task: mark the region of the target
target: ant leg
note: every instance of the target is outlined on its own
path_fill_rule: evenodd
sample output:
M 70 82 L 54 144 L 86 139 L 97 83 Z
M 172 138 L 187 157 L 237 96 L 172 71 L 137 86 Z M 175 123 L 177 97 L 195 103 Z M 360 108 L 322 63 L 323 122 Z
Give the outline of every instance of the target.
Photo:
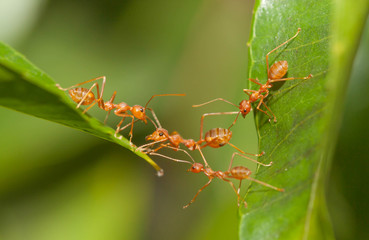
M 120 139 L 122 139 L 122 136 L 118 137 L 117 136 L 117 135 L 119 132 L 120 131 L 124 129 L 130 125 L 131 125 L 134 119 L 134 116 L 127 114 L 119 114 L 118 116 L 122 117 L 122 119 L 117 126 L 114 136 L 117 138 Z M 132 118 L 132 122 L 126 125 L 122 128 L 120 128 L 121 124 L 122 124 L 126 117 L 130 117 Z
M 261 181 L 250 177 L 245 178 L 251 181 L 253 181 L 260 184 L 273 189 L 277 191 L 283 192 L 286 190 L 279 188 L 276 187 Z
M 105 110 L 105 105 L 103 99 L 101 97 L 103 96 L 101 95 L 100 99 L 96 99 L 94 103 L 93 103 L 83 111 L 83 115 L 85 113 L 97 103 L 98 103 L 99 108 Z M 109 101 L 111 103 L 112 103 L 115 97 L 116 93 L 116 90 Z M 105 125 L 111 110 L 109 110 L 109 111 L 105 118 L 104 123 Z M 81 103 L 85 100 L 84 99 L 90 91 L 91 90 L 92 90 L 92 86 L 91 89 L 87 92 L 84 97 L 81 101 L 80 103 Z M 99 86 L 97 83 L 96 88 L 97 88 L 97 92 L 99 95 Z M 103 84 L 102 89 L 102 94 L 103 92 L 103 88 L 105 87 Z M 105 78 L 103 83 L 104 85 L 105 83 Z
M 297 36 L 301 30 L 301 28 L 298 28 L 298 30 L 296 34 L 292 37 L 272 50 L 271 51 L 267 53 L 266 57 L 267 73 L 269 77 L 269 67 L 268 58 L 269 54 L 273 53 L 275 51 L 279 48 L 286 44 Z
M 273 114 L 274 118 L 274 122 L 275 122 L 277 121 L 275 116 L 273 112 L 267 107 L 263 100 L 264 100 L 264 96 L 263 96 L 260 101 L 257 107 L 257 111 L 258 110 L 264 113 L 269 116 L 269 122 L 272 117 L 272 116 L 265 111 L 261 109 L 260 110 L 260 105 L 262 104 Z
M 154 121 L 150 118 L 147 116 L 145 116 L 145 119 L 149 119 L 152 124 L 153 124 L 156 129 L 158 128 Z
M 247 154 L 249 155 L 258 157 L 263 155 L 266 153 L 264 152 L 263 152 L 259 154 L 255 154 L 247 153 L 243 151 L 231 143 L 229 142 L 226 144 L 228 144 L 243 154 Z M 232 155 L 232 158 L 231 163 L 232 163 L 234 155 L 233 157 Z M 254 160 L 250 158 L 249 158 L 247 159 Z M 243 157 L 247 158 L 246 156 Z M 255 159 L 254 161 L 256 161 Z
M 153 153 L 149 153 L 149 155 L 154 155 L 169 159 L 176 162 L 180 162 L 192 164 L 188 161 L 179 159 L 178 159 L 167 156 L 160 154 L 152 152 Z
M 160 146 L 150 152 L 156 152 L 161 149 L 165 147 L 168 147 L 170 143 L 165 143 L 167 144 L 161 144 Z
M 201 150 L 202 146 L 201 149 L 197 143 L 196 145 L 196 149 L 198 149 L 200 153 L 200 155 L 201 155 L 206 167 L 210 167 L 209 166 Z
M 187 155 L 190 157 L 193 162 L 194 163 L 195 163 L 194 159 L 192 157 L 186 150 L 178 148 L 173 147 L 168 145 L 168 146 L 165 147 L 172 149 L 176 151 L 182 151 Z
M 242 183 L 242 179 L 240 179 L 240 181 L 237 192 L 240 193 L 241 183 Z M 243 200 L 243 202 L 245 206 L 245 208 L 247 208 L 247 204 L 246 200 Z
M 255 93 L 259 91 L 247 89 L 243 89 L 244 93 L 245 93 L 250 96 L 251 96 L 252 93 Z
M 112 96 L 108 102 L 109 103 L 111 103 L 114 107 L 113 102 L 114 100 L 117 92 L 115 90 Z M 105 124 L 106 124 L 108 117 L 110 114 L 111 110 L 109 110 L 105 118 L 104 123 Z
M 247 153 L 243 151 L 234 145 L 229 142 L 226 143 L 228 144 L 240 152 L 244 154 L 245 154 Z
M 240 205 L 240 198 L 241 198 L 239 194 L 240 186 L 237 190 L 235 187 L 233 183 L 233 182 L 230 181 L 230 180 L 222 178 L 224 179 L 221 179 L 229 183 L 237 195 L 238 208 Z M 247 207 L 247 205 L 244 206 Z
M 161 143 L 168 140 L 166 139 L 162 140 L 161 140 L 148 143 L 140 146 L 141 147 L 136 148 L 136 152 L 137 150 L 139 151 L 143 151 L 149 147 L 154 145 L 158 143 Z M 152 150 L 149 152 L 155 152 L 158 150 L 156 149 Z
M 129 131 L 130 139 L 130 144 L 132 145 L 133 130 L 134 122 L 134 117 L 132 117 L 131 128 L 130 133 Z
M 183 206 L 183 208 L 187 208 L 188 206 L 194 202 L 200 192 L 210 184 L 213 178 L 209 178 L 209 181 L 200 189 L 198 191 L 194 197 L 187 205 Z
M 313 77 L 313 76 L 314 75 L 310 74 L 306 77 L 298 78 L 290 77 L 292 78 L 283 78 L 279 79 L 269 80 L 269 82 L 275 82 L 286 81 L 290 80 L 303 79 L 309 79 Z
M 96 101 L 93 103 L 82 112 L 84 114 L 90 109 L 98 102 Z M 87 94 L 86 93 L 86 95 L 87 95 Z M 82 101 L 83 101 L 83 100 L 82 99 Z
M 85 100 L 88 96 L 88 95 L 97 84 L 98 83 L 94 83 L 86 93 L 78 104 L 76 108 L 79 108 L 81 105 Z
M 97 99 L 99 107 L 104 110 L 106 109 L 104 109 L 105 105 L 104 107 L 104 102 L 102 98 L 105 86 L 106 81 L 106 77 L 104 76 L 101 78 L 103 79 L 102 82 L 101 92 L 99 94 L 99 86 L 97 83 L 97 95 L 98 99 Z
M 103 86 L 105 86 L 104 82 L 106 81 L 106 77 L 105 76 L 101 76 L 101 77 L 94 78 L 83 82 L 77 84 L 69 87 L 67 88 L 63 88 L 58 84 L 56 84 L 56 88 L 57 87 L 61 90 L 66 91 L 72 88 L 74 88 L 90 82 L 96 81 L 100 79 L 103 79 Z M 100 95 L 102 95 L 101 93 Z M 102 88 L 103 90 L 103 87 Z
M 226 144 L 228 144 L 243 154 L 247 154 L 253 156 L 259 157 L 264 155 L 266 153 L 264 152 L 263 152 L 259 154 L 255 154 L 247 153 L 243 151 L 231 143 L 229 142 Z M 233 160 L 233 156 L 231 161 L 232 162 Z M 245 156 L 244 156 L 244 157 L 248 158 Z
M 210 113 L 206 113 L 202 115 L 200 125 L 200 141 L 203 140 L 203 126 L 204 118 L 207 116 L 224 115 L 228 115 L 239 114 L 240 112 L 238 111 L 236 112 L 226 112 Z M 238 115 L 235 120 L 230 127 L 232 127 L 237 119 Z
M 276 117 L 269 107 L 263 102 L 262 103 L 269 111 L 270 112 L 271 112 L 274 118 L 274 122 L 277 122 L 277 118 Z M 261 110 L 260 108 L 259 110 Z M 269 120 L 270 122 L 270 119 Z
M 146 109 L 149 110 L 150 110 L 156 123 L 157 123 L 157 127 L 154 122 L 153 123 L 156 129 L 157 128 L 162 128 L 162 127 L 153 109 L 149 108 Z
M 104 124 L 106 124 L 108 117 L 110 114 L 111 110 L 109 110 L 104 120 Z
M 122 131 L 131 125 L 131 123 L 129 123 L 123 127 L 119 129 L 119 132 Z M 139 119 L 137 119 L 133 122 L 135 122 L 139 121 Z
M 262 86 L 264 84 L 261 84 L 257 78 L 255 79 L 249 78 L 248 80 L 258 85 Z
M 251 94 L 247 92 L 247 91 L 251 91 L 252 90 L 244 89 L 243 88 L 244 93 L 246 93 L 250 98 Z M 245 90 L 246 90 L 246 91 L 245 91 Z
M 258 164 L 265 166 L 271 166 L 272 164 L 272 162 L 271 162 L 268 164 L 264 164 L 257 161 L 253 159 L 241 154 L 237 152 L 234 152 L 232 156 L 228 171 L 230 171 L 233 163 L 234 158 L 236 154 L 249 160 Z M 263 151 L 261 154 L 256 154 L 260 156 L 261 156 L 265 154 Z
M 238 106 L 234 104 L 229 101 L 226 100 L 222 98 L 218 98 L 214 99 L 204 103 L 196 105 L 192 105 L 192 107 L 200 107 L 213 102 L 218 101 L 223 101 L 230 104 L 235 106 L 238 107 Z
M 232 123 L 228 128 L 229 131 L 233 125 L 234 126 L 237 121 L 238 118 L 241 112 L 242 111 L 239 111 L 235 119 Z

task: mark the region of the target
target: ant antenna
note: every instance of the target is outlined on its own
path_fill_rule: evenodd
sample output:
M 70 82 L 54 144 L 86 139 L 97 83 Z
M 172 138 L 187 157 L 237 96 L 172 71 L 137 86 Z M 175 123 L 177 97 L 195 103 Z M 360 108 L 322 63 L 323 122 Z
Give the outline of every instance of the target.
M 186 153 L 191 159 L 193 162 L 194 164 L 195 162 L 191 155 L 185 150 L 178 148 L 177 148 L 170 146 L 165 146 L 168 148 L 172 149 L 176 151 L 182 151 Z
M 147 116 L 145 117 L 150 120 L 153 124 L 156 129 L 157 129 L 157 125 L 156 124 L 152 119 Z M 155 115 L 155 117 L 156 117 L 156 116 Z M 157 120 L 157 119 L 156 118 L 156 120 Z
M 146 108 L 146 109 L 151 111 L 154 118 L 160 129 L 161 127 L 162 129 L 162 127 L 154 111 L 152 111 L 154 110 L 150 108 Z M 156 128 L 158 128 L 157 126 Z
M 135 150 L 137 150 L 141 151 L 145 149 L 146 147 L 154 145 L 157 143 L 159 143 L 167 141 L 167 139 L 162 139 L 164 140 L 160 140 L 152 142 L 142 145 Z

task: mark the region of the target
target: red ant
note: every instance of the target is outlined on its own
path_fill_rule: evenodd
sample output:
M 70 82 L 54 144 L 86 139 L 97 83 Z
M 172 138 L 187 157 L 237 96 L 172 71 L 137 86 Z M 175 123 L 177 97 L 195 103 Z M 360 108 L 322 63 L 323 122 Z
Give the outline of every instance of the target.
M 168 132 L 166 129 L 159 127 L 150 135 L 146 137 L 146 141 L 154 141 L 152 142 L 141 146 L 136 150 L 143 150 L 146 152 L 151 153 L 156 152 L 162 148 L 166 147 L 175 150 L 175 151 L 180 150 L 179 145 L 181 144 L 185 145 L 188 149 L 192 151 L 197 149 L 200 153 L 206 166 L 208 166 L 208 164 L 203 154 L 199 145 L 195 140 L 191 139 L 184 139 L 178 132 L 174 132 L 170 134 Z M 156 144 L 160 142 L 160 146 L 154 149 L 148 149 L 148 147 Z M 164 144 L 165 141 L 169 141 L 169 142 Z M 188 154 L 185 150 L 182 151 L 184 151 Z
M 281 78 L 286 74 L 288 70 L 288 65 L 287 61 L 281 61 L 275 62 L 269 69 L 269 64 L 268 59 L 269 55 L 281 47 L 289 42 L 297 36 L 301 30 L 299 27 L 297 33 L 292 37 L 269 52 L 267 53 L 266 58 L 267 71 L 268 75 L 268 79 L 265 84 L 261 84 L 258 79 L 253 79 L 249 78 L 249 80 L 259 85 L 260 86 L 259 90 L 255 90 L 243 89 L 244 92 L 249 96 L 249 100 L 242 100 L 239 105 L 234 104 L 222 98 L 218 98 L 198 105 L 193 105 L 193 107 L 199 107 L 210 103 L 216 101 L 222 101 L 235 106 L 240 110 L 237 112 L 230 112 L 208 113 L 202 115 L 201 122 L 201 129 L 203 126 L 203 121 L 206 116 L 214 115 L 237 114 L 237 115 L 234 121 L 228 129 L 229 129 L 237 122 L 238 117 L 241 113 L 244 118 L 252 109 L 251 103 L 261 100 L 257 106 L 257 110 L 261 111 L 269 116 L 269 121 L 271 120 L 271 116 L 265 111 L 259 108 L 263 104 L 267 109 L 274 117 L 274 122 L 277 122 L 277 118 L 267 105 L 265 104 L 264 100 L 269 94 L 269 89 L 272 88 L 272 83 L 276 82 L 292 80 L 299 79 L 308 79 L 313 77 L 311 73 L 309 76 L 301 78 Z
M 61 88 L 59 84 L 55 84 L 58 88 L 64 91 L 68 91 L 69 94 L 74 102 L 78 103 L 77 108 L 78 108 L 82 105 L 91 105 L 82 112 L 85 113 L 98 102 L 98 107 L 108 112 L 104 122 L 106 122 L 108 116 L 111 110 L 115 109 L 114 114 L 122 118 L 118 125 L 116 130 L 115 135 L 120 131 L 131 125 L 130 136 L 130 142 L 132 145 L 133 127 L 136 118 L 142 121 L 147 125 L 147 118 L 151 121 L 156 128 L 158 127 L 153 120 L 146 115 L 146 110 L 150 110 L 155 119 L 157 120 L 156 116 L 154 112 L 151 108 L 147 108 L 147 106 L 151 100 L 155 97 L 160 96 L 185 96 L 185 94 L 161 94 L 153 95 L 148 101 L 144 107 L 139 105 L 129 106 L 127 103 L 123 102 L 116 104 L 113 103 L 117 92 L 115 90 L 109 101 L 105 102 L 102 98 L 105 86 L 106 79 L 105 75 L 101 77 L 95 78 L 77 84 L 65 89 Z M 87 88 L 77 87 L 84 84 L 98 80 L 102 78 L 102 83 L 101 92 L 99 92 L 99 83 L 94 83 L 88 90 Z M 121 128 L 120 127 L 126 117 L 132 118 L 132 122 Z M 97 98 L 92 91 L 94 87 L 96 87 L 97 93 Z M 126 113 L 130 110 L 131 114 Z M 121 135 L 119 138 L 122 139 Z
M 247 153 L 243 151 L 234 145 L 229 142 L 232 136 L 232 132 L 230 130 L 221 128 L 216 128 L 212 129 L 205 134 L 205 138 L 204 139 L 201 132 L 200 140 L 196 142 L 195 140 L 191 139 L 183 139 L 178 132 L 174 132 L 169 134 L 167 130 L 163 128 L 157 128 L 152 134 L 146 137 L 146 141 L 153 141 L 153 142 L 143 145 L 138 148 L 140 150 L 144 150 L 147 152 L 155 152 L 162 148 L 170 146 L 175 150 L 178 150 L 181 143 L 185 145 L 188 149 L 192 151 L 198 149 L 203 159 L 206 167 L 208 164 L 201 150 L 203 148 L 208 146 L 214 148 L 218 148 L 228 144 L 240 152 L 244 154 L 255 156 L 261 156 L 265 154 L 263 151 L 261 154 L 255 154 Z M 152 150 L 152 149 L 147 150 L 147 147 L 155 145 L 155 144 L 160 143 L 160 146 Z M 164 144 L 167 140 L 169 142 Z M 201 144 L 206 143 L 203 145 Z
M 248 168 L 241 166 L 232 167 L 233 160 L 236 154 L 243 157 L 253 161 L 260 165 L 267 166 L 271 166 L 272 162 L 266 165 L 256 161 L 256 160 L 247 157 L 237 152 L 234 152 L 229 166 L 228 170 L 223 172 L 221 171 L 214 171 L 209 167 L 205 168 L 201 163 L 193 163 L 190 169 L 186 170 L 194 173 L 198 173 L 202 172 L 208 177 L 209 181 L 201 188 L 198 191 L 191 201 L 186 205 L 182 208 L 186 208 L 195 201 L 200 192 L 204 189 L 211 183 L 214 178 L 218 178 L 225 181 L 229 183 L 237 195 L 238 207 L 240 206 L 240 202 L 241 196 L 239 195 L 242 181 L 245 179 L 256 182 L 265 186 L 284 193 L 284 189 L 279 188 L 258 180 L 250 177 L 251 172 Z M 240 180 L 238 190 L 230 179 L 235 179 Z M 247 201 L 243 200 L 245 207 L 247 207 Z

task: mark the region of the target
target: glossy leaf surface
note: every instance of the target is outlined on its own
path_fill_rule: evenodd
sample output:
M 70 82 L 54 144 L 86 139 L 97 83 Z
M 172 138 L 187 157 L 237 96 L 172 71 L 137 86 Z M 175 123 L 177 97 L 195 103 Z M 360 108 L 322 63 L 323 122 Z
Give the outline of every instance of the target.
M 326 160 L 326 156 L 324 139 L 329 120 L 326 115 L 327 92 L 325 87 L 328 71 L 329 47 L 329 37 L 331 6 L 330 1 L 311 1 L 307 0 L 293 1 L 267 1 L 261 0 L 256 2 L 254 19 L 250 39 L 250 52 L 249 78 L 257 78 L 264 84 L 267 78 L 266 54 L 273 49 L 290 38 L 301 28 L 299 35 L 289 43 L 278 49 L 269 56 L 269 63 L 270 67 L 275 61 L 287 60 L 289 68 L 286 77 L 293 77 L 300 78 L 313 74 L 313 78 L 306 80 L 293 80 L 284 82 L 274 83 L 266 102 L 277 118 L 277 122 L 269 122 L 267 115 L 259 111 L 255 110 L 260 150 L 266 151 L 266 155 L 258 160 L 266 162 L 273 161 L 273 165 L 268 168 L 260 166 L 257 170 L 257 179 L 286 190 L 283 194 L 255 183 L 251 184 L 246 197 L 249 207 L 242 211 L 242 215 L 240 235 L 242 239 L 332 239 L 333 235 L 325 206 L 323 187 L 320 183 L 325 171 L 324 165 Z M 256 89 L 256 84 L 251 83 L 249 88 Z

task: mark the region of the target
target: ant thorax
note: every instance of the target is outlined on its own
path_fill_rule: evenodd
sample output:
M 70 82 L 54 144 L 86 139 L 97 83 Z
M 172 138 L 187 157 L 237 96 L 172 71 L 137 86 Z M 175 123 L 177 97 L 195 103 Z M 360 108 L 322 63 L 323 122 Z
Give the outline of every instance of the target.
M 119 114 L 127 112 L 129 109 L 130 111 L 130 107 L 127 103 L 123 102 L 120 102 L 122 103 L 116 104 L 114 105 L 116 109 L 114 112 L 115 114 Z

